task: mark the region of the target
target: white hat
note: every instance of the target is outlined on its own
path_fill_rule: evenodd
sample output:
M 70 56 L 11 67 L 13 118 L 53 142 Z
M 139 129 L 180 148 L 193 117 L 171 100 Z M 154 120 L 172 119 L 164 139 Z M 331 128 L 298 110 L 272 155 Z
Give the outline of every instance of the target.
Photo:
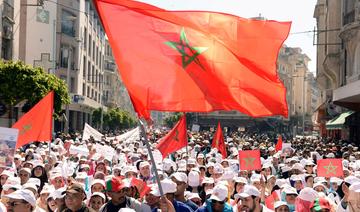
M 172 179 L 173 177 L 178 181 L 187 183 L 188 179 L 187 181 L 187 175 L 185 173 L 181 172 L 176 172 L 172 174 L 171 177 Z
M 281 201 L 276 201 L 274 204 L 274 209 L 276 209 L 280 207 L 281 206 L 287 206 L 287 202 Z
M 351 175 L 347 177 L 344 179 L 345 182 L 350 184 L 351 185 L 357 182 L 360 182 L 360 179 L 354 176 Z
M 221 179 L 224 180 L 234 180 L 235 174 L 232 170 L 226 170 L 222 176 Z
M 45 193 L 51 194 L 54 190 L 55 192 L 55 190 L 54 186 L 50 185 L 46 183 L 44 184 L 46 185 L 44 185 L 42 190 L 41 190 L 40 194 L 47 194 Z
M 11 188 L 17 189 L 15 190 L 21 189 L 21 181 L 19 177 L 9 177 L 6 181 L 4 185 L 3 186 L 3 190 L 7 191 L 8 190 Z
M 298 194 L 295 188 L 288 186 L 287 188 L 286 186 L 283 190 L 283 192 L 287 195 L 293 194 L 298 195 Z
M 19 199 L 24 200 L 30 204 L 34 207 L 36 206 L 36 199 L 33 193 L 29 190 L 24 189 L 20 189 L 8 195 L 5 195 L 5 197 L 13 199 Z
M 9 170 L 4 170 L 0 175 L 0 176 L 5 175 L 8 177 L 14 177 L 14 172 L 12 172 Z
M 38 190 L 38 189 L 36 185 L 32 183 L 25 183 L 22 187 L 22 189 L 33 189 L 36 193 Z
M 248 182 L 246 178 L 242 177 L 235 177 L 234 180 L 236 183 L 240 183 L 247 184 Z
M 302 177 L 299 175 L 293 175 L 289 178 L 293 181 L 302 181 Z
M 213 189 L 213 191 L 210 197 L 211 200 L 222 201 L 223 201 L 227 198 L 228 194 L 228 188 L 224 185 L 218 184 L 220 185 L 216 185 Z
M 177 189 L 177 184 L 171 180 L 169 179 L 165 179 L 161 181 L 161 184 L 163 191 L 164 194 L 171 193 L 175 193 Z
M 261 175 L 259 174 L 254 174 L 250 177 L 250 181 L 253 183 L 254 182 L 260 182 L 261 180 Z
M 24 171 L 30 174 L 31 176 L 31 169 L 27 168 L 22 168 L 18 171 L 21 172 L 19 171 Z
M 239 194 L 240 197 L 245 198 L 246 198 L 250 196 L 256 196 L 256 197 L 260 196 L 260 192 L 259 191 L 255 186 L 249 185 L 245 185 L 244 188 L 243 192 Z
M 38 178 L 29 178 L 29 181 L 28 179 L 27 183 L 31 183 L 36 185 L 38 187 L 42 186 L 41 185 L 41 180 Z
M 191 199 L 189 200 L 196 198 L 201 199 L 198 193 L 190 193 L 187 195 L 187 199 Z
M 192 158 L 189 158 L 187 162 L 188 165 L 196 165 L 196 160 Z
M 224 173 L 224 169 L 222 165 L 217 163 L 214 165 L 213 173 L 216 174 L 223 174 Z
M 106 199 L 105 195 L 101 192 L 95 192 L 91 194 L 91 197 L 95 196 L 99 196 L 105 200 L 106 200 Z
M 200 180 L 199 173 L 195 171 L 191 171 L 189 174 L 188 178 L 188 182 L 189 186 L 194 187 L 196 187 L 200 185 Z
M 76 179 L 86 179 L 87 175 L 87 173 L 85 172 L 78 172 L 75 178 Z
M 299 198 L 306 201 L 311 202 L 313 202 L 317 197 L 318 199 L 319 195 L 314 189 L 309 187 L 306 187 L 302 189 L 299 194 L 298 197 Z
M 357 193 L 359 193 L 360 191 L 360 182 L 356 182 L 352 184 L 351 184 L 349 188 L 349 190 L 353 191 Z
M 298 170 L 303 171 L 304 170 L 304 166 L 299 163 L 295 163 L 292 167 L 291 170 Z
M 101 179 L 95 179 L 91 182 L 91 186 L 89 187 L 91 187 L 96 184 L 100 184 L 105 187 L 105 181 Z
M 209 177 L 205 177 L 202 182 L 202 184 L 214 184 L 215 182 L 213 178 Z
M 327 190 L 326 186 L 324 184 L 320 183 L 315 183 L 313 186 L 314 189 L 319 186 L 323 187 L 325 191 L 326 190 Z
M 146 166 L 150 166 L 150 163 L 146 161 L 142 161 L 144 162 L 140 162 L 139 166 L 139 170 L 140 169 Z
M 335 157 L 334 153 L 330 153 L 326 155 L 326 158 L 335 158 Z
M 275 149 L 275 148 L 271 146 L 271 147 L 268 148 L 268 151 L 274 151 Z
M 64 198 L 66 194 L 65 195 L 66 187 L 61 187 L 63 188 L 60 188 L 52 192 L 49 196 L 50 198 L 51 196 L 54 200 L 59 199 L 60 199 Z

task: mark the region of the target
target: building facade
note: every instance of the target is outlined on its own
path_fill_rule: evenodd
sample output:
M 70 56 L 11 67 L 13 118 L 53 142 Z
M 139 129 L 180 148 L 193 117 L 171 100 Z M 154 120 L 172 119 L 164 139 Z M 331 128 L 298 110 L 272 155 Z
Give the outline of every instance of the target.
M 360 139 L 360 115 L 358 111 L 360 110 L 360 32 L 360 0 L 354 0 L 339 1 L 335 0 L 318 0 L 314 13 L 314 16 L 317 20 L 317 80 L 321 90 L 321 97 L 325 104 L 325 114 L 321 121 L 325 122 L 334 117 L 328 112 L 330 103 L 332 103 L 342 108 L 338 112 L 354 111 L 354 113 L 348 113 L 342 128 L 336 129 L 343 131 L 346 127 L 350 133 L 348 139 L 355 141 Z
M 107 107 L 120 107 L 124 104 L 124 109 L 129 110 L 131 104 L 126 91 L 121 82 L 106 36 L 91 0 L 63 0 L 59 1 L 15 0 L 0 0 L 2 18 L 1 25 L 3 29 L 1 33 L 1 54 L 4 59 L 22 60 L 27 64 L 42 68 L 49 73 L 53 74 L 67 82 L 72 104 L 64 107 L 64 111 L 69 111 L 60 120 L 55 122 L 55 131 L 65 130 L 76 131 L 82 130 L 85 122 L 92 123 L 92 110 L 102 107 L 105 111 Z

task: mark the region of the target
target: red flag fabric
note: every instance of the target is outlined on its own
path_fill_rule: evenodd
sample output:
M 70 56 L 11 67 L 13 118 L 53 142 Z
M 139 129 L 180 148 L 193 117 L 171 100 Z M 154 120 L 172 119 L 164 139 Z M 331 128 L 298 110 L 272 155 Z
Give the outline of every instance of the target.
M 247 19 L 223 13 L 199 11 L 169 11 L 147 4 L 135 1 L 121 0 L 94 0 L 95 5 L 109 39 L 120 73 L 136 110 L 139 116 L 149 118 L 149 110 L 170 111 L 207 112 L 218 110 L 236 110 L 254 117 L 278 115 L 288 117 L 288 110 L 286 102 L 286 89 L 278 77 L 276 69 L 277 53 L 288 35 L 291 23 L 263 20 Z
M 164 158 L 168 156 L 170 154 L 186 146 L 187 146 L 188 142 L 187 136 L 186 125 L 186 117 L 187 116 L 183 115 L 175 126 L 167 135 L 160 139 L 160 140 L 156 148 L 160 151 L 163 157 Z
M 132 186 L 136 186 L 140 194 L 140 198 L 144 197 L 147 193 L 151 191 L 151 187 L 148 186 L 145 182 L 141 180 L 136 178 L 132 178 L 131 183 Z
M 265 199 L 265 203 L 266 207 L 272 210 L 274 210 L 274 203 L 279 200 L 278 196 L 276 192 L 277 191 L 273 191 L 271 194 L 272 195 L 267 196 Z
M 282 150 L 282 142 L 283 144 L 282 140 L 282 136 L 280 134 L 278 137 L 278 140 L 275 146 L 276 153 L 277 152 Z
M 227 156 L 226 147 L 223 136 L 222 129 L 219 121 L 218 124 L 217 129 L 214 135 L 213 141 L 212 142 L 211 147 L 214 148 L 218 149 L 218 151 L 222 154 L 223 158 L 226 158 Z
M 322 177 L 342 177 L 343 175 L 343 170 L 342 159 L 322 159 L 317 161 L 317 176 Z
M 257 170 L 261 169 L 260 150 L 246 150 L 244 151 L 239 151 L 239 156 L 240 170 Z
M 34 141 L 50 141 L 52 137 L 52 118 L 53 112 L 54 92 L 52 91 L 49 93 L 32 108 L 17 121 L 12 127 L 13 128 L 19 129 L 19 134 L 17 143 L 15 148 L 18 148 L 24 145 Z

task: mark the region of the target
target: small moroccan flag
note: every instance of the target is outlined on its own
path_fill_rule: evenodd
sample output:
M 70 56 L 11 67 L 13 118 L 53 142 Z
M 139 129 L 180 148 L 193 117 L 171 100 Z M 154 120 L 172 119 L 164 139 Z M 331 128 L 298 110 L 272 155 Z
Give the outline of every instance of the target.
M 167 135 L 160 139 L 159 143 L 156 147 L 161 153 L 163 157 L 164 158 L 170 154 L 182 148 L 187 146 L 188 142 L 187 136 L 186 125 L 186 117 L 187 116 L 183 115 L 175 126 Z
M 257 170 L 261 169 L 260 150 L 246 150 L 244 151 L 239 151 L 239 158 L 240 170 Z
M 317 161 L 317 176 L 324 177 L 341 177 L 343 176 L 343 172 L 342 159 L 322 159 Z
M 12 127 L 13 128 L 19 129 L 19 133 L 18 140 L 16 144 L 16 148 L 19 148 L 24 145 L 34 141 L 50 141 L 52 137 L 52 119 L 54 99 L 54 92 L 52 91 L 49 93 L 32 108 L 17 121 Z
M 216 132 L 215 132 L 213 140 L 211 146 L 212 148 L 216 148 L 221 153 L 223 158 L 226 158 L 227 156 L 226 148 L 222 131 L 222 129 L 219 121 L 218 124 Z
M 280 134 L 278 137 L 278 140 L 275 146 L 276 153 L 277 152 L 282 150 L 282 144 L 283 144 L 282 140 L 282 136 Z

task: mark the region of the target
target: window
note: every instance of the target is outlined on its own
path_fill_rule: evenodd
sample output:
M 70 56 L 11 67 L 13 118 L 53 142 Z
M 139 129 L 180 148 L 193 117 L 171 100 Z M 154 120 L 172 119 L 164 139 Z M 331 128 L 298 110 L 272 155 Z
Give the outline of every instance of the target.
M 75 37 L 75 26 L 76 16 L 69 12 L 65 10 L 62 11 L 61 26 L 61 32 L 69 36 Z
M 73 77 L 71 77 L 70 82 L 70 93 L 74 93 L 75 91 L 75 78 Z
M 87 44 L 87 40 L 88 34 L 87 33 L 87 29 L 88 28 L 84 27 L 84 33 L 83 38 L 84 36 L 84 42 L 83 46 L 86 52 Z
M 87 69 L 86 71 L 86 65 L 87 61 L 85 56 L 83 56 L 83 78 L 86 79 L 86 73 Z
M 89 35 L 89 45 L 88 54 L 90 58 L 91 56 L 91 52 L 92 48 L 91 43 L 92 45 L 92 37 L 93 36 Z
M 92 65 L 92 69 L 91 80 L 92 85 L 95 81 L 94 79 L 95 77 L 95 69 L 94 65 Z
M 85 96 L 86 94 L 86 86 L 84 82 L 83 84 L 82 91 L 82 95 Z
M 98 65 L 98 59 L 99 49 L 100 48 L 96 47 L 96 65 Z
M 71 60 L 73 63 L 74 59 L 73 61 L 74 58 L 72 52 L 73 52 L 73 48 L 72 47 L 69 51 L 69 47 L 65 45 L 61 45 L 60 58 L 60 67 L 65 68 L 69 67 L 68 66 L 69 54 L 72 54 Z
M 91 75 L 91 65 L 89 60 L 88 63 L 87 67 L 88 71 L 88 75 L 87 80 L 90 81 Z
M 87 97 L 90 98 L 90 88 L 91 87 L 87 86 Z
M 95 60 L 95 41 L 93 41 L 92 47 L 93 45 L 92 56 L 93 60 Z

